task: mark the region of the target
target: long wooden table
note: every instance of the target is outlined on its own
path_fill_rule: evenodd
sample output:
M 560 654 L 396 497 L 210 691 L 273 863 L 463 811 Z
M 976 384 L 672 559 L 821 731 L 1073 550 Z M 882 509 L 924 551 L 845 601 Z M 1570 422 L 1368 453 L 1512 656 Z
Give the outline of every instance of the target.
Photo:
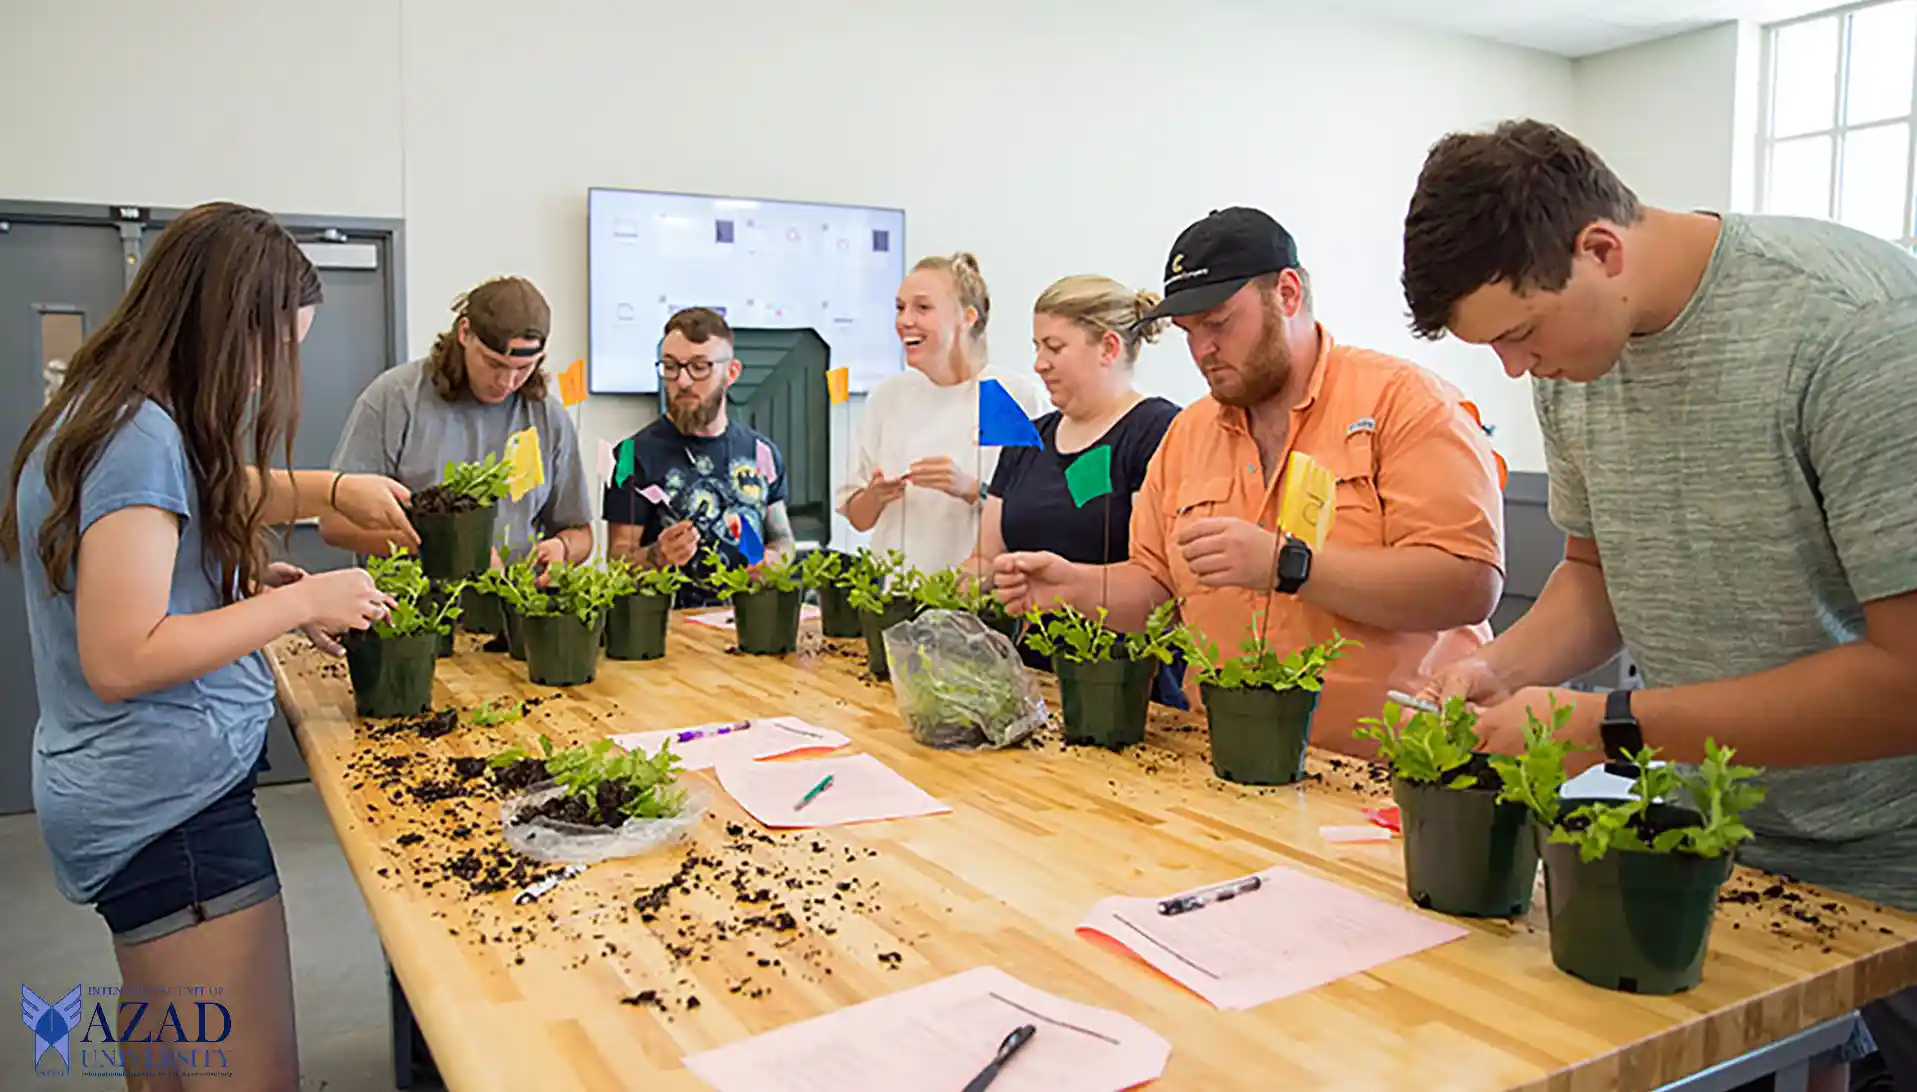
M 462 711 L 458 729 L 433 737 L 356 721 L 343 666 L 290 639 L 273 649 L 282 697 L 316 786 L 390 958 L 450 1089 L 702 1089 L 681 1056 L 987 963 L 1052 993 L 1128 1013 L 1172 1042 L 1165 1089 L 1651 1089 L 1850 1012 L 1861 1003 L 1917 983 L 1917 917 L 1740 869 L 1720 910 L 1702 986 L 1681 995 L 1637 998 L 1588 986 L 1551 966 L 1541 893 L 1528 920 L 1464 920 L 1467 938 L 1247 1012 L 1221 1012 L 1137 962 L 1109 954 L 1073 932 L 1084 911 L 1106 894 L 1161 895 L 1281 863 L 1405 906 L 1400 843 L 1328 844 L 1320 827 L 1363 824 L 1363 808 L 1388 801 L 1388 788 L 1372 767 L 1313 751 L 1306 781 L 1282 788 L 1242 788 L 1212 778 L 1202 724 L 1156 707 L 1146 742 L 1120 754 L 1060 745 L 1054 729 L 1036 745 L 985 753 L 940 752 L 914 743 L 896 715 L 891 689 L 868 680 L 859 644 L 810 640 L 808 651 L 781 659 L 730 655 L 731 633 L 675 619 L 665 660 L 602 664 L 595 683 L 565 690 L 530 685 L 523 663 L 480 651 L 471 636 L 437 670 L 436 703 Z M 541 731 L 561 745 L 619 733 L 782 713 L 833 727 L 953 808 L 950 814 L 805 832 L 765 832 L 709 780 L 710 810 L 688 842 L 638 858 L 598 863 L 531 905 L 515 905 L 516 877 L 493 877 L 505 857 L 497 800 L 483 778 L 461 782 L 451 758 L 487 755 Z M 518 723 L 476 728 L 464 710 L 497 697 L 544 699 Z

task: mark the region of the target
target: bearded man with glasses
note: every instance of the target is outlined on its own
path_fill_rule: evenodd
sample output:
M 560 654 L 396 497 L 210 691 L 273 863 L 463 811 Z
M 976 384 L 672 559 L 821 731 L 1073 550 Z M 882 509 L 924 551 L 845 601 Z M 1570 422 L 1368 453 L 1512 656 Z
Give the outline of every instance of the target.
M 676 607 L 708 606 L 718 601 L 706 581 L 705 547 L 715 547 L 730 566 L 748 564 L 781 559 L 793 549 L 783 458 L 776 445 L 757 431 L 727 418 L 727 394 L 743 370 L 733 353 L 734 334 L 721 314 L 706 308 L 690 308 L 674 314 L 666 323 L 658 367 L 666 403 L 666 414 L 622 443 L 630 446 L 630 474 L 607 487 L 603 503 L 609 554 L 647 567 L 682 566 L 693 581 L 678 592 Z

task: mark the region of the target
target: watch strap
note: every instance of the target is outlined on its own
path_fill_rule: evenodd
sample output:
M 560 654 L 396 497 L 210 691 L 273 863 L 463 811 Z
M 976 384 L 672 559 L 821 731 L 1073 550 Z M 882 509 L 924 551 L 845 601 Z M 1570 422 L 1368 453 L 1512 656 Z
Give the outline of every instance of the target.
M 1604 715 L 1600 731 L 1606 762 L 1606 771 L 1618 776 L 1636 777 L 1639 771 L 1631 757 L 1641 751 L 1643 743 L 1641 726 L 1631 709 L 1631 690 L 1619 688 L 1606 694 Z

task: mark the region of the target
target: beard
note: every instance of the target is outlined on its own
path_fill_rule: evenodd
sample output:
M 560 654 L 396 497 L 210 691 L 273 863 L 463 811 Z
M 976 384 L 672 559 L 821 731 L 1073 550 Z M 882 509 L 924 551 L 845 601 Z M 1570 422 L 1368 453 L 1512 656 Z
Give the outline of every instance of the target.
M 1262 324 L 1259 338 L 1245 362 L 1233 371 L 1206 376 L 1213 397 L 1222 404 L 1242 408 L 1260 405 L 1281 393 L 1289 378 L 1293 363 L 1284 334 L 1282 319 L 1271 295 L 1261 298 Z
M 718 415 L 727 393 L 726 388 L 720 387 L 694 405 L 689 406 L 679 400 L 677 394 L 668 404 L 667 417 L 681 434 L 693 434 L 700 433 L 711 425 Z

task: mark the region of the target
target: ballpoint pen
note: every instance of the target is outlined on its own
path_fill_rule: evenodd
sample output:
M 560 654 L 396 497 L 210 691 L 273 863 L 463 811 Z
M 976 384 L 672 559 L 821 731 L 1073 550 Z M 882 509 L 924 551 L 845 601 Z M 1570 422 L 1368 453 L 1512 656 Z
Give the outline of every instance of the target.
M 795 810 L 802 810 L 815 798 L 832 784 L 834 780 L 833 775 L 828 775 L 811 788 L 795 806 Z
M 993 1083 L 1002 1067 L 1028 1042 L 1036 1035 L 1036 1025 L 1026 1024 L 1014 1029 L 1002 1042 L 994 1058 L 964 1087 L 963 1092 L 983 1092 Z
M 514 901 L 517 905 L 531 902 L 550 892 L 564 880 L 583 872 L 587 866 L 583 864 L 572 864 L 559 873 L 533 883 L 516 895 Z
M 1191 894 L 1159 901 L 1158 910 L 1161 915 L 1182 914 L 1216 902 L 1227 901 L 1239 895 L 1258 890 L 1263 885 L 1260 876 L 1255 875 L 1220 886 Z
M 1401 691 L 1390 690 L 1386 693 L 1388 699 L 1403 707 L 1419 710 L 1431 713 L 1440 713 L 1441 709 L 1439 705 L 1433 702 L 1414 697 Z

